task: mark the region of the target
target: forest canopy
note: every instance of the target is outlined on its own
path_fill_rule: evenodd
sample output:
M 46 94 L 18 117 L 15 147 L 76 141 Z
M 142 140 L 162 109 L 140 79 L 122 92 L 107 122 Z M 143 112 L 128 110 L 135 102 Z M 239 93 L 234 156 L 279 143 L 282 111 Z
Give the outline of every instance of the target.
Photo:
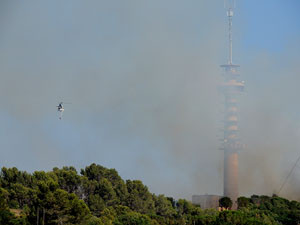
M 78 172 L 74 167 L 53 168 L 50 172 L 38 171 L 30 173 L 13 168 L 2 168 L 0 175 L 0 224 L 10 225 L 17 224 L 43 224 L 47 225 L 62 224 L 96 225 L 109 224 L 119 225 L 126 224 L 192 224 L 300 224 L 300 203 L 275 196 L 260 196 L 254 195 L 249 198 L 243 197 L 238 198 L 238 209 L 218 211 L 214 209 L 202 210 L 199 205 L 195 205 L 184 199 L 176 199 L 151 193 L 145 185 L 140 180 L 123 180 L 115 169 L 108 169 L 100 165 L 92 164 Z M 225 198 L 220 201 L 224 205 Z

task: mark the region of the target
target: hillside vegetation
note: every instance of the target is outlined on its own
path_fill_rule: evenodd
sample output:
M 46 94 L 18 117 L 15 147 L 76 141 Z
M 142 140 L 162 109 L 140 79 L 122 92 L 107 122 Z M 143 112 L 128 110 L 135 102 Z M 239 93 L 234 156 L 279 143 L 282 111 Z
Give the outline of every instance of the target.
M 115 169 L 108 169 L 100 165 L 92 164 L 79 172 L 73 167 L 54 168 L 51 172 L 37 171 L 31 174 L 26 172 L 20 171 L 16 168 L 2 168 L 0 176 L 0 225 L 26 224 L 53 225 L 59 224 L 100 225 L 104 224 L 121 225 L 126 225 L 189 224 L 193 225 L 210 224 L 281 224 L 287 225 L 300 223 L 300 202 L 291 201 L 275 196 L 271 197 L 263 196 L 240 197 L 238 201 L 238 210 L 225 210 L 220 212 L 214 209 L 202 210 L 183 198 L 176 201 L 172 198 L 150 193 L 147 187 L 140 180 L 123 180 Z

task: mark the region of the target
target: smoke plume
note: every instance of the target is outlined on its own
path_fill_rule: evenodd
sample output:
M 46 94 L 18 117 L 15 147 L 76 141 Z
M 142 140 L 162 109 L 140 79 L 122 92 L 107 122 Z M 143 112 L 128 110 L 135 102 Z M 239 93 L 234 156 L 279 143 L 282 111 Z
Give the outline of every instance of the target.
M 0 102 L 2 106 L 0 112 L 2 143 L 0 165 L 8 167 L 15 166 L 24 170 L 49 170 L 56 166 L 72 165 L 81 168 L 93 162 L 112 168 L 116 168 L 124 179 L 141 179 L 153 192 L 190 199 L 192 194 L 223 194 L 223 152 L 218 150 L 222 136 L 222 100 L 217 87 L 222 81 L 220 64 L 226 63 L 227 41 L 225 14 L 222 3 L 218 1 L 181 1 L 177 0 L 159 1 L 118 0 L 112 1 L 53 1 L 45 2 L 20 2 L 8 1 L 3 4 L 0 23 Z M 241 138 L 246 147 L 240 154 L 240 195 L 271 194 L 277 190 L 300 153 L 298 149 L 300 132 L 299 115 L 300 109 L 297 105 L 299 65 L 299 36 L 291 38 L 284 51 L 273 54 L 242 49 L 244 36 L 236 31 L 247 29 L 238 22 L 234 23 L 235 39 L 234 60 L 241 64 L 241 74 L 246 83 L 246 93 L 240 98 Z M 296 187 L 299 181 L 296 170 L 282 191 L 282 195 L 292 198 L 298 198 Z M 55 106 L 61 101 L 73 103 L 66 105 L 63 120 L 59 121 Z M 242 8 L 237 17 L 243 13 Z

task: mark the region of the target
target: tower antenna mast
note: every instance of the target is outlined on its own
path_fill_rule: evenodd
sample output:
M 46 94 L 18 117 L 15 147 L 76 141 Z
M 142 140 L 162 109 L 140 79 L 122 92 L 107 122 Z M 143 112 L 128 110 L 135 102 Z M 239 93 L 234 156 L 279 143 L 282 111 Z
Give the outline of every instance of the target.
M 234 14 L 233 11 L 234 7 L 235 9 L 236 4 L 235 0 L 224 0 L 224 8 L 228 9 L 227 10 L 227 14 L 229 27 L 229 32 L 228 30 L 229 36 L 229 57 L 228 64 L 233 64 L 232 49 L 232 18 Z

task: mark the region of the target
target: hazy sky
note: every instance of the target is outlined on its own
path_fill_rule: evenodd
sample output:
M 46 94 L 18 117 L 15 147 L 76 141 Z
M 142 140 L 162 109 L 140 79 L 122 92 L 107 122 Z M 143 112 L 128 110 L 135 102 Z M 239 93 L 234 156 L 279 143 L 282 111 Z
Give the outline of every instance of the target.
M 222 99 L 216 88 L 222 81 L 220 64 L 227 63 L 227 22 L 222 0 L 153 0 L 149 1 L 133 0 L 91 0 L 85 1 L 75 0 L 27 1 L 1 0 L 0 5 L 0 114 L 1 149 L 0 166 L 11 167 L 15 166 L 22 170 L 50 170 L 56 166 L 72 165 L 79 169 L 93 163 L 116 169 L 124 179 L 140 179 L 148 186 L 151 192 L 190 199 L 192 194 L 223 194 L 223 152 L 219 151 L 222 123 Z M 300 68 L 300 0 L 238 0 L 233 21 L 233 62 L 241 65 L 241 73 L 246 85 L 245 93 L 240 97 L 240 135 L 245 148 L 240 154 L 240 194 L 247 196 L 253 194 L 271 194 L 277 191 L 300 153 L 300 111 L 299 98 Z M 281 194 L 287 197 L 299 199 L 300 169 L 296 168 Z M 63 120 L 59 121 L 56 106 L 60 101 L 71 102 L 65 109 Z

